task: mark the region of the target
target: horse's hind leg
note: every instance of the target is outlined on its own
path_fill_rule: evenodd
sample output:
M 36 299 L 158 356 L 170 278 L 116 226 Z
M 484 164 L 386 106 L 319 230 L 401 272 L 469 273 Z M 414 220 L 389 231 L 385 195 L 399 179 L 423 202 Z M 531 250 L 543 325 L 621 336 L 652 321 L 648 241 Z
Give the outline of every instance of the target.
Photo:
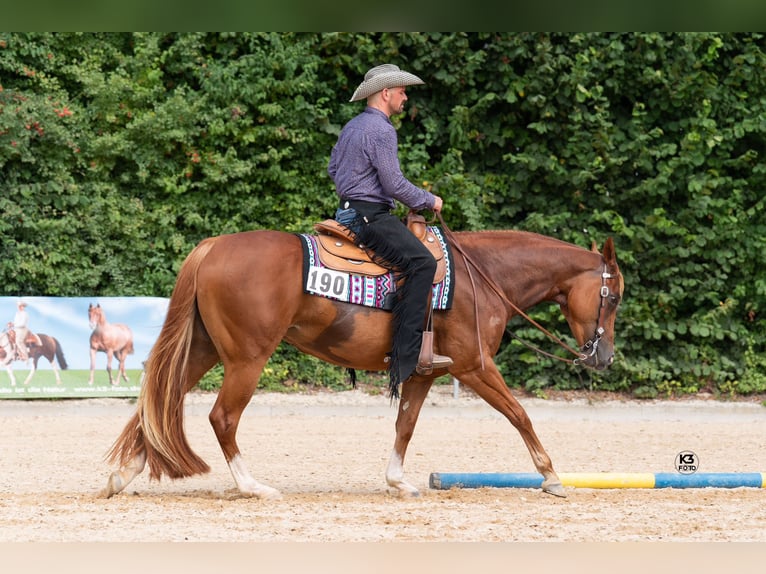
M 190 359 L 188 365 L 188 379 L 182 393 L 188 393 L 199 381 L 219 360 L 216 350 L 212 345 L 206 335 L 199 334 L 193 338 L 189 354 Z M 147 458 L 145 449 L 138 448 L 132 457 L 110 474 L 106 487 L 101 492 L 102 496 L 109 498 L 125 489 L 129 483 L 141 473 L 146 466 Z M 140 419 L 137 412 L 126 427 L 118 441 L 132 445 L 138 442 L 135 433 L 140 432 Z M 143 438 L 140 438 L 141 444 L 143 444 Z M 117 459 L 117 454 L 112 455 Z
M 264 499 L 278 499 L 282 497 L 279 491 L 255 480 L 247 468 L 236 441 L 236 434 L 242 413 L 248 404 L 256 387 L 263 368 L 270 354 L 263 355 L 253 362 L 242 362 L 235 364 L 224 364 L 224 379 L 216 401 L 210 413 L 209 418 L 237 487 L 242 494 Z
M 125 382 L 129 384 L 129 378 L 126 373 L 126 364 L 129 354 L 127 349 L 121 350 L 121 374 Z
M 60 372 L 60 369 L 56 366 L 55 361 L 50 363 L 55 376 L 56 382 L 59 385 L 63 384 L 62 383 Z
M 404 497 L 416 497 L 420 495 L 419 490 L 404 479 L 404 461 L 408 445 L 412 437 L 419 414 L 425 399 L 432 384 L 432 379 L 422 379 L 414 377 L 402 384 L 402 391 L 396 423 L 396 438 L 386 471 L 386 481 L 388 485 L 398 490 L 400 495 Z
M 36 357 L 32 362 L 29 373 L 25 379 L 23 384 L 26 385 L 30 382 L 36 371 L 37 364 L 38 360 Z M 58 382 L 58 374 L 56 371 L 56 377 Z M 55 368 L 54 366 L 54 370 L 55 372 Z
M 539 473 L 543 475 L 542 490 L 547 493 L 566 498 L 566 493 L 558 476 L 555 472 L 550 458 L 536 434 L 525 410 L 511 393 L 502 377 L 493 362 L 487 361 L 483 371 L 477 371 L 459 376 L 461 382 L 473 390 L 489 404 L 506 417 L 518 431 L 531 455 L 534 464 Z
M 117 383 L 119 385 L 120 377 L 127 383 L 129 383 L 129 379 L 125 371 L 125 365 L 127 358 L 127 353 L 124 351 L 119 351 L 117 355 L 116 355 L 119 362 L 119 371 L 117 377 Z
M 110 474 L 107 485 L 101 494 L 103 497 L 108 498 L 120 492 L 139 474 L 143 471 L 146 463 L 146 451 L 141 451 L 126 464 Z

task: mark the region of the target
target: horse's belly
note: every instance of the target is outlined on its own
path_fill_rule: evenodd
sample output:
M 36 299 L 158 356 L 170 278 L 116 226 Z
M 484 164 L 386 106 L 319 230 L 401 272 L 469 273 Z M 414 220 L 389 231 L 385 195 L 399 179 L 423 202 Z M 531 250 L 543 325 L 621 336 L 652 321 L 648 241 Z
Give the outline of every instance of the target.
M 391 350 L 391 313 L 343 303 L 337 303 L 314 296 L 306 296 L 314 301 L 303 307 L 300 317 L 288 330 L 284 339 L 303 352 L 337 365 L 362 370 L 379 371 L 387 369 L 387 357 Z

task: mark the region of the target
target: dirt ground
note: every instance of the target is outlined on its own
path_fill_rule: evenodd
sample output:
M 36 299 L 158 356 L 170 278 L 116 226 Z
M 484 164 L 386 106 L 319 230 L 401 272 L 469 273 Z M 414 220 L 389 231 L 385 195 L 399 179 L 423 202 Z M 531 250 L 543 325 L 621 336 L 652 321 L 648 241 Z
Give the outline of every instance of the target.
M 150 482 L 145 471 L 121 494 L 109 500 L 98 497 L 111 470 L 102 458 L 135 408 L 126 398 L 58 401 L 0 401 L 0 425 L 4 444 L 0 461 L 0 542 L 487 542 L 766 541 L 766 489 L 597 489 L 567 488 L 568 498 L 560 499 L 532 489 L 428 489 L 431 472 L 534 472 L 533 464 L 517 432 L 490 407 L 464 390 L 454 397 L 452 386 L 432 389 L 416 429 L 405 465 L 406 477 L 422 491 L 421 498 L 401 500 L 386 488 L 384 474 L 394 437 L 395 409 L 384 396 L 371 396 L 359 390 L 306 395 L 256 394 L 244 415 L 239 432 L 240 447 L 254 477 L 282 491 L 284 499 L 270 502 L 240 497 L 206 418 L 215 396 L 196 392 L 187 397 L 186 426 L 191 445 L 213 467 L 210 474 L 177 481 Z M 627 401 L 584 396 L 564 399 L 521 398 L 558 472 L 673 472 L 676 453 L 693 450 L 700 459 L 700 472 L 766 472 L 766 408 L 756 402 L 728 402 L 694 399 L 678 401 Z

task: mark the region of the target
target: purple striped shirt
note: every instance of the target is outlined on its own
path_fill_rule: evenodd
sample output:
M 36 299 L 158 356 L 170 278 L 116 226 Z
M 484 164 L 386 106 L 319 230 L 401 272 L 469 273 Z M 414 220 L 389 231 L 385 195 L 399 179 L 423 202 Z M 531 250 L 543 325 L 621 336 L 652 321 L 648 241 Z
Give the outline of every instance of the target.
M 344 127 L 332 151 L 328 169 L 328 173 L 335 183 L 337 193 L 342 200 L 358 200 L 385 204 L 394 209 L 396 199 L 406 206 L 416 210 L 433 208 L 435 199 L 433 194 L 412 184 L 401 172 L 397 153 L 398 145 L 396 130 L 388 117 L 382 111 L 367 106 L 364 111 L 349 121 Z

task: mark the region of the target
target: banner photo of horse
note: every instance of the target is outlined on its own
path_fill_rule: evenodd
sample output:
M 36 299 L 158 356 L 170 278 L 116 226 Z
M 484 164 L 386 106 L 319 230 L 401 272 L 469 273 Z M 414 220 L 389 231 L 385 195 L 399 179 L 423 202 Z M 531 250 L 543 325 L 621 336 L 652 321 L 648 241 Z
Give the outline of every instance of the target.
M 143 363 L 158 336 L 167 311 L 168 299 L 156 297 L 0 297 L 0 366 L 0 395 L 0 399 L 117 397 L 137 397 L 140 390 Z

